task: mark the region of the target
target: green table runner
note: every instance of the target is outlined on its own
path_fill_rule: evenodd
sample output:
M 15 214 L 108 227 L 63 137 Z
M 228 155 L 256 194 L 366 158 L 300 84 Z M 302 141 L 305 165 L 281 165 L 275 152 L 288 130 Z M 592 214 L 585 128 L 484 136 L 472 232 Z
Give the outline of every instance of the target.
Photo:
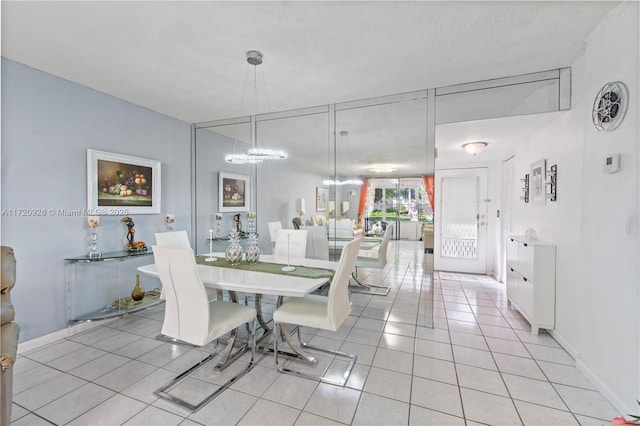
M 219 267 L 248 271 L 252 271 L 292 276 L 315 279 L 324 278 L 331 280 L 336 272 L 332 270 L 321 268 L 314 268 L 296 265 L 291 265 L 296 267 L 295 271 L 289 272 L 285 272 L 280 269 L 285 265 L 275 263 L 263 262 L 259 262 L 256 264 L 250 264 L 244 260 L 236 265 L 231 265 L 225 258 L 218 258 L 218 260 L 214 262 L 205 262 L 206 256 L 196 256 L 196 263 L 198 264 Z

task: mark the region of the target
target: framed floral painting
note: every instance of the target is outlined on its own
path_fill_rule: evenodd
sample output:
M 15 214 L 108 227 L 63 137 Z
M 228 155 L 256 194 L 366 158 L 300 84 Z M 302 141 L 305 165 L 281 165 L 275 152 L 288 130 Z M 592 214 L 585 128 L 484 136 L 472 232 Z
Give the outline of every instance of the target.
M 161 209 L 161 162 L 137 157 L 87 149 L 87 188 L 88 208 L 94 215 L 109 214 L 127 215 L 136 214 L 159 214 Z

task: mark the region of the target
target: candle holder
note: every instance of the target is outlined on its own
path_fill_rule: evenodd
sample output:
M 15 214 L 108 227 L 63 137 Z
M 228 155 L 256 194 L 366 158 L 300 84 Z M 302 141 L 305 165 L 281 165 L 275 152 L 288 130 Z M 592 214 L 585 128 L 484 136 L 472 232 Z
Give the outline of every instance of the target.
M 218 260 L 217 258 L 213 256 L 213 249 L 214 233 L 213 229 L 209 229 L 209 250 L 208 257 L 204 260 L 208 262 L 213 262 Z
M 247 229 L 250 234 L 256 232 L 256 213 L 254 212 L 248 212 L 247 215 Z
M 222 235 L 221 227 L 222 215 L 223 214 L 217 213 L 215 216 L 216 221 L 216 225 L 215 238 L 217 239 L 221 239 Z
M 98 241 L 99 237 L 96 229 L 99 225 L 99 216 L 89 216 L 87 220 L 88 230 L 89 228 L 88 241 L 88 251 L 87 256 L 91 259 L 97 259 L 102 257 L 102 254 L 99 249 L 99 245 Z

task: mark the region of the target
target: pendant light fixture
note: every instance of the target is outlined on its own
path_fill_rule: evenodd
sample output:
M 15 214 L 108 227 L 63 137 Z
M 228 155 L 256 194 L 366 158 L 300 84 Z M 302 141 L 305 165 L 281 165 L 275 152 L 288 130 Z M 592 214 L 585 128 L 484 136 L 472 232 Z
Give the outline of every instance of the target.
M 251 121 L 251 148 L 245 153 L 235 153 L 226 155 L 224 160 L 228 163 L 237 164 L 255 164 L 260 163 L 265 160 L 278 160 L 287 158 L 287 152 L 280 150 L 265 148 L 257 148 L 256 125 L 255 115 L 257 112 L 257 66 L 263 64 L 263 54 L 255 50 L 251 50 L 246 53 L 248 63 L 254 66 L 254 117 Z M 244 103 L 244 94 L 246 91 L 247 80 L 245 77 L 245 83 L 243 91 L 243 105 Z M 265 84 L 265 94 L 268 104 L 268 96 L 266 96 L 266 82 Z
M 362 185 L 363 181 L 357 177 L 352 179 L 342 180 L 333 180 L 329 179 L 322 182 L 325 185 L 332 186 L 337 185 L 335 186 L 350 185 Z M 349 131 L 343 130 L 339 132 L 342 141 L 340 145 L 345 145 L 347 158 L 349 157 L 348 137 Z

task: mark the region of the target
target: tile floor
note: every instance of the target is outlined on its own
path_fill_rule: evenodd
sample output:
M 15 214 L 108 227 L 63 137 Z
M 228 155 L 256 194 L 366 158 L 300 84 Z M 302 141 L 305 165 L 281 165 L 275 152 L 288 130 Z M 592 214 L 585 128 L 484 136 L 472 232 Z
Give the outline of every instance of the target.
M 303 333 L 314 342 L 358 354 L 358 362 L 345 389 L 276 372 L 271 355 L 258 355 L 258 365 L 229 389 L 194 414 L 154 397 L 152 391 L 206 355 L 207 348 L 192 348 L 161 342 L 153 338 L 160 332 L 163 311 L 161 305 L 20 355 L 15 367 L 12 425 L 281 425 L 479 425 L 604 425 L 618 413 L 576 368 L 571 357 L 547 334 L 531 335 L 527 322 L 515 311 L 508 309 L 504 286 L 490 278 L 458 274 L 436 273 L 434 281 L 434 328 L 425 328 L 425 299 L 421 292 L 433 283 L 423 275 L 422 243 L 393 242 L 389 252 L 390 263 L 384 271 L 360 269 L 359 277 L 370 282 L 383 282 L 393 287 L 388 297 L 352 294 L 353 313 L 337 333 L 304 329 Z M 220 374 L 204 366 L 175 391 L 194 396 L 220 383 L 247 360 L 246 355 Z M 341 361 L 321 358 L 320 365 L 338 368 Z

